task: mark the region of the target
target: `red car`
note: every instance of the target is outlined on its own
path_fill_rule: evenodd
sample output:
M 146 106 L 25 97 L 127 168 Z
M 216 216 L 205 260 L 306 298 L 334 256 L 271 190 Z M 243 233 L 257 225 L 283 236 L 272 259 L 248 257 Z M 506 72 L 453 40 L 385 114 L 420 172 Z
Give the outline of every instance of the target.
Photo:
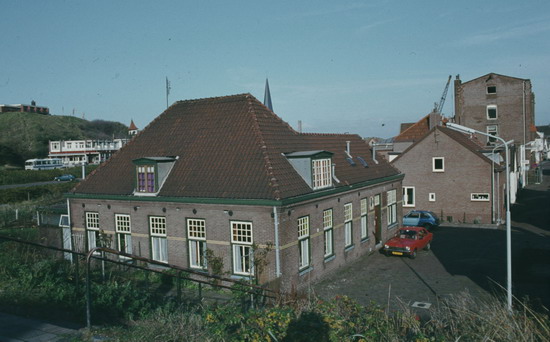
M 387 256 L 392 255 L 407 255 L 413 260 L 416 256 L 418 250 L 422 249 L 429 250 L 431 246 L 431 242 L 433 238 L 433 234 L 423 227 L 405 227 L 398 230 L 396 236 L 387 241 L 384 246 L 384 252 Z

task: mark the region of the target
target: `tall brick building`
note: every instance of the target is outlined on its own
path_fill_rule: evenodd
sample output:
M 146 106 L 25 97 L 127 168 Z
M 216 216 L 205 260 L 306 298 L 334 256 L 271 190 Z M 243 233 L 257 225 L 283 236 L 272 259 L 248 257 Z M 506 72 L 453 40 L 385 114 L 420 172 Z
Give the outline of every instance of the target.
M 455 123 L 501 137 L 506 141 L 513 140 L 518 145 L 522 145 L 533 140 L 535 136 L 535 127 L 534 95 L 530 80 L 501 75 L 493 73 L 485 75 L 463 83 L 458 76 L 454 82 L 455 94 Z M 484 138 L 485 142 L 492 143 L 492 139 Z
M 171 106 L 67 195 L 74 241 L 85 241 L 74 249 L 87 250 L 95 247 L 101 230 L 113 237 L 113 249 L 196 270 L 207 270 L 205 251 L 209 249 L 223 260 L 224 270 L 236 278 L 254 275 L 252 260 L 253 248 L 264 248 L 273 243 L 273 249 L 266 255 L 269 263 L 259 278 L 260 283 L 267 283 L 284 291 L 303 289 L 308 283 L 377 248 L 392 235 L 401 222 L 402 213 L 400 192 L 404 175 L 384 160 L 374 161 L 368 144 L 358 135 L 342 134 L 309 134 L 297 132 L 265 106 L 249 94 L 177 102 Z

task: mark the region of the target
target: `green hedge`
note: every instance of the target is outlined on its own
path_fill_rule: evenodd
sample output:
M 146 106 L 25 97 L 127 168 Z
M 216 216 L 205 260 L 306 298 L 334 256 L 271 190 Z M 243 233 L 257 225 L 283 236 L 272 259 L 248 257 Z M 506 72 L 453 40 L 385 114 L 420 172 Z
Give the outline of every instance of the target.
M 4 189 L 0 190 L 0 204 L 17 203 L 30 200 L 33 201 L 39 201 L 51 199 L 57 199 L 58 200 L 62 198 L 63 194 L 71 190 L 76 184 L 76 182 L 64 182 L 28 187 L 23 187 Z

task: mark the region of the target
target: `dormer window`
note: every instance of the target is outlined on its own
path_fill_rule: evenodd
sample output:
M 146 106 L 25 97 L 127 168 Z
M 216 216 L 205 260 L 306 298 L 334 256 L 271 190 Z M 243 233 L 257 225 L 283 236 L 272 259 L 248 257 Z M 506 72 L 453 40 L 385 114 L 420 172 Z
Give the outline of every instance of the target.
M 330 157 L 325 159 L 320 159 L 312 160 L 312 179 L 313 189 L 315 190 L 324 188 L 332 186 L 332 178 L 331 173 L 332 165 Z
M 140 192 L 155 193 L 155 165 L 145 165 L 143 166 L 137 166 L 137 176 L 138 182 L 137 191 Z
M 136 166 L 136 186 L 134 195 L 149 196 L 154 196 L 159 192 L 177 159 L 176 157 L 147 157 L 133 160 L 133 162 Z
M 313 190 L 319 190 L 333 186 L 332 157 L 333 153 L 326 151 L 318 150 L 316 151 L 310 151 L 294 152 L 285 154 L 288 160 L 298 173 Z

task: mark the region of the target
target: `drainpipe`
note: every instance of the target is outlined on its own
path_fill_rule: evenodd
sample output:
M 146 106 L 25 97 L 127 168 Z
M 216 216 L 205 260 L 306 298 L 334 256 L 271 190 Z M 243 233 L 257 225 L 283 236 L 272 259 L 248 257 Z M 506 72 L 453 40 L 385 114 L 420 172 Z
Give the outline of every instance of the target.
M 525 101 L 525 81 L 523 81 L 523 87 L 522 100 L 523 122 L 523 143 L 525 146 L 526 142 L 526 124 Z
M 279 221 L 276 206 L 273 206 L 274 223 L 275 235 L 275 253 L 276 261 L 275 259 L 276 272 L 276 276 L 277 278 L 281 276 L 280 263 L 280 258 L 279 237 Z
M 375 163 L 378 164 L 378 161 L 376 159 L 376 146 L 377 146 L 375 142 L 372 147 L 373 155 L 373 157 L 372 158 Z

